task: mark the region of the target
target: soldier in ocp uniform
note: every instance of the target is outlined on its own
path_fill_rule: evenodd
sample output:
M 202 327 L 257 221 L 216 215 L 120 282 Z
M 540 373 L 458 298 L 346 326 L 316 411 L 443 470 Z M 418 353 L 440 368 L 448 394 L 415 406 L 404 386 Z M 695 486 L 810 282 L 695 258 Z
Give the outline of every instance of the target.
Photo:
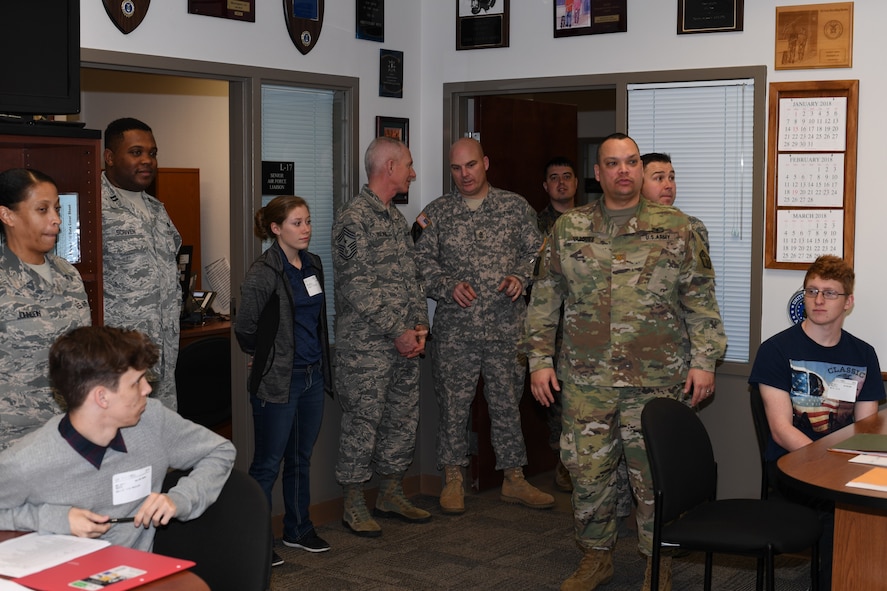
M 0 172 L 0 235 L 3 239 L 0 249 L 0 451 L 62 411 L 54 398 L 47 370 L 48 352 L 56 338 L 75 328 L 91 324 L 90 310 L 83 282 L 77 270 L 66 260 L 50 253 L 55 246 L 61 223 L 58 191 L 54 181 L 47 175 L 37 170 L 18 168 Z
M 485 175 L 489 162 L 478 141 L 464 137 L 451 146 L 450 167 L 456 190 L 433 201 L 416 220 L 423 228 L 416 245 L 427 296 L 437 301 L 431 347 L 433 377 L 440 415 L 438 433 L 438 467 L 445 470 L 445 486 L 440 497 L 441 509 L 448 513 L 464 512 L 463 467 L 468 465 L 468 416 L 480 374 L 484 377 L 484 394 L 489 407 L 493 447 L 496 455 L 496 468 L 505 471 L 500 499 L 535 508 L 551 508 L 555 499 L 532 486 L 524 479 L 523 468 L 527 461 L 518 405 L 523 392 L 526 365 L 518 346 L 526 308 L 524 296 L 541 242 L 533 208 L 519 195 L 490 186 Z
M 370 538 L 381 534 L 381 526 L 369 514 L 362 486 L 377 472 L 382 479 L 374 513 L 419 524 L 430 520 L 431 514 L 412 505 L 402 491 L 402 479 L 412 460 L 419 417 L 419 356 L 424 352 L 429 323 L 426 304 L 414 255 L 410 227 L 392 200 L 398 193 L 407 193 L 415 175 L 410 150 L 399 140 L 381 137 L 371 142 L 364 159 L 369 183 L 339 213 L 332 230 L 336 319 L 336 389 L 343 410 L 336 478 L 344 489 L 344 524 L 355 534 Z
M 586 551 L 578 569 L 560 588 L 565 591 L 593 590 L 613 575 L 612 549 L 616 541 L 616 468 L 619 457 L 625 455 L 636 500 L 640 551 L 649 557 L 652 551 L 653 496 L 652 481 L 640 427 L 640 414 L 645 403 L 658 395 L 677 398 L 690 394 L 693 406 L 710 397 L 714 389 L 714 366 L 727 347 L 714 290 L 714 271 L 707 253 L 686 215 L 673 208 L 661 206 L 640 198 L 643 171 L 637 143 L 623 134 L 612 134 L 599 145 L 595 174 L 603 189 L 602 199 L 564 213 L 555 225 L 532 292 L 527 321 L 527 342 L 533 396 L 542 404 L 551 404 L 554 390 L 561 389 L 564 411 L 562 458 L 574 481 L 573 505 L 577 543 Z M 670 589 L 670 560 L 664 560 L 660 589 Z M 563 304 L 563 345 L 556 351 L 555 338 Z M 685 334 L 691 347 L 689 357 L 683 346 Z M 650 559 L 643 589 L 649 589 Z M 557 353 L 557 375 L 552 367 Z
M 160 359 L 148 376 L 154 387 L 153 395 L 169 408 L 176 410 L 175 366 L 178 357 L 182 295 L 176 256 L 183 241 L 161 202 L 145 192 L 154 180 L 157 169 L 157 147 L 151 128 L 137 119 L 125 118 L 112 121 L 105 130 L 104 171 L 102 175 L 102 235 L 105 324 L 145 332 L 160 349 Z

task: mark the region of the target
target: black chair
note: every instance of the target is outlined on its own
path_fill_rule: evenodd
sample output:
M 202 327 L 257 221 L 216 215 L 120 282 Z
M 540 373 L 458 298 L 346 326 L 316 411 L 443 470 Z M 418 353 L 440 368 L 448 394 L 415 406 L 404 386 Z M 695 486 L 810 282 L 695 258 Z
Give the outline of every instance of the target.
M 762 568 L 767 572 L 766 589 L 774 590 L 774 555 L 811 549 L 811 578 L 813 591 L 818 589 L 818 548 L 822 527 L 817 512 L 802 506 L 775 500 L 747 499 L 716 500 L 717 468 L 710 439 L 705 428 L 695 411 L 680 401 L 664 398 L 656 398 L 648 403 L 642 411 L 641 424 L 652 473 L 655 504 L 651 588 L 658 589 L 661 550 L 663 546 L 705 553 L 705 590 L 711 590 L 712 553 L 724 553 L 758 557 L 758 584 L 762 579 Z
M 272 533 L 269 508 L 264 493 L 256 481 L 244 472 L 234 469 L 216 501 L 198 518 L 188 521 L 172 520 L 168 526 L 158 528 L 155 537 L 153 551 L 159 554 L 195 561 L 196 565 L 191 570 L 203 579 L 213 591 L 265 591 L 270 588 L 271 574 Z M 162 490 L 169 490 L 186 472 L 172 471 L 166 477 Z
M 180 415 L 194 422 L 211 429 L 230 421 L 232 414 L 231 391 L 231 351 L 230 338 L 223 336 L 216 336 L 201 339 L 189 344 L 180 350 L 177 361 L 175 375 L 177 394 L 177 409 Z
M 759 452 L 759 456 L 761 468 L 761 499 L 767 499 L 773 491 L 771 489 L 769 469 L 765 456 L 771 434 L 761 394 L 757 385 L 752 385 L 750 389 L 750 402 L 753 421 L 755 429 Z

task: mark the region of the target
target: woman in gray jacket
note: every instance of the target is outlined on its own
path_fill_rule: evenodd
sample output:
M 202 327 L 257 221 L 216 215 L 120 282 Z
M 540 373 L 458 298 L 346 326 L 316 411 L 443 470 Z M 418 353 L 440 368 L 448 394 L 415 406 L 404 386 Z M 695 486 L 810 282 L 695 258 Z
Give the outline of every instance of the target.
M 275 238 L 274 242 L 251 266 L 241 287 L 241 303 L 235 321 L 235 334 L 242 350 L 252 356 L 249 385 L 255 432 L 255 452 L 249 472 L 263 488 L 270 506 L 273 487 L 283 462 L 283 492 L 285 509 L 283 544 L 315 553 L 327 551 L 331 546 L 317 535 L 308 513 L 310 498 L 309 476 L 311 454 L 323 420 L 324 390 L 331 393 L 332 385 L 322 265 L 320 258 L 307 250 L 311 235 L 310 213 L 306 201 L 298 196 L 277 196 L 255 214 L 254 233 L 261 239 Z M 271 565 L 283 564 L 283 560 L 274 552 Z

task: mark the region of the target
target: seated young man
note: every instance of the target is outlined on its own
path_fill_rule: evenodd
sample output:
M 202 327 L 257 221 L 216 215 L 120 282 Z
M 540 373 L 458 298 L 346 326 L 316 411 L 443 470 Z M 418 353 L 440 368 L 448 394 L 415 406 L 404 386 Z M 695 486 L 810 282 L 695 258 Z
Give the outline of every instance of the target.
M 152 391 L 144 375 L 158 361 L 158 349 L 144 333 L 110 327 L 82 327 L 60 336 L 49 353 L 49 376 L 57 392 L 65 402 L 67 413 L 54 418 L 0 454 L 0 530 L 35 531 L 104 539 L 114 544 L 151 551 L 156 526 L 167 524 L 174 517 L 184 521 L 198 517 L 216 500 L 233 466 L 236 452 L 232 443 L 205 428 L 183 418 L 147 395 Z M 193 469 L 164 495 L 160 490 L 168 469 Z M 121 518 L 133 518 L 130 522 L 112 522 Z
M 775 335 L 760 345 L 748 382 L 760 389 L 772 437 L 765 454 L 772 483 L 777 483 L 775 463 L 782 455 L 802 447 L 832 432 L 877 412 L 879 403 L 885 396 L 878 359 L 872 346 L 843 330 L 844 318 L 853 306 L 854 271 L 844 260 L 837 256 L 826 255 L 818 257 L 806 273 L 804 281 L 804 306 L 806 318 L 801 322 Z M 830 579 L 831 538 L 830 523 L 826 520 L 827 530 L 821 543 L 821 553 L 824 568 L 821 574 L 821 583 Z M 789 495 L 794 500 L 804 500 L 796 495 Z

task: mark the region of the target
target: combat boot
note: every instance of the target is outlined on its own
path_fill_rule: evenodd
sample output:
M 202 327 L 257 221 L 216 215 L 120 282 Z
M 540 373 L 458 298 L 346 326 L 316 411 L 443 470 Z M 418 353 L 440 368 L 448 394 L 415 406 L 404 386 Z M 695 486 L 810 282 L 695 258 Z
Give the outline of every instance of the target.
M 504 478 L 500 498 L 503 501 L 511 503 L 519 503 L 525 506 L 536 509 L 548 509 L 554 506 L 554 497 L 547 493 L 541 491 L 527 482 L 524 477 L 521 466 L 515 468 L 509 468 L 504 470 Z
M 400 475 L 382 476 L 380 490 L 374 510 L 375 516 L 399 518 L 410 523 L 426 523 L 432 518 L 430 513 L 414 506 L 406 497 L 402 488 L 402 479 Z
M 586 551 L 576 571 L 561 584 L 560 591 L 592 591 L 600 585 L 608 583 L 612 578 L 614 572 L 612 552 L 607 550 L 590 549 Z
M 671 569 L 672 557 L 661 556 L 660 561 L 659 578 L 658 591 L 671 591 L 672 587 Z M 652 557 L 647 557 L 647 561 L 644 581 L 642 591 L 651 591 L 652 561 Z
M 445 485 L 440 496 L 440 505 L 442 512 L 450 514 L 460 514 L 465 511 L 464 500 L 463 478 L 461 466 L 445 466 Z
M 554 480 L 556 488 L 565 493 L 572 493 L 573 487 L 571 476 L 568 470 L 559 459 L 555 471 L 555 476 Z
M 344 485 L 345 498 L 344 499 L 344 515 L 342 521 L 343 525 L 350 531 L 355 534 L 362 537 L 379 537 L 382 533 L 381 528 L 377 522 L 372 518 L 367 508 L 362 485 L 358 484 Z

